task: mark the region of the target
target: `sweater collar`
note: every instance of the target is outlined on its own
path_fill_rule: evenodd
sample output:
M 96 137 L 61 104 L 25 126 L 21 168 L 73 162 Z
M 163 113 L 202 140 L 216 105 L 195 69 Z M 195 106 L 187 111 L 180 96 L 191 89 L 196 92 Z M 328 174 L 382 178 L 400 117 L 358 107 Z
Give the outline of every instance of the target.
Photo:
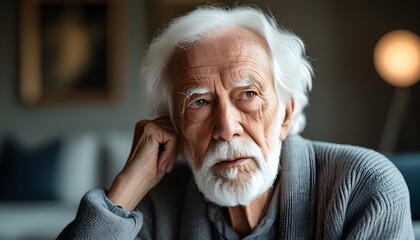
M 284 142 L 280 161 L 281 167 L 279 176 L 280 192 L 279 220 L 280 226 L 280 238 L 283 239 L 293 236 L 298 239 L 301 238 L 306 239 L 312 235 L 312 226 L 314 211 L 314 201 L 313 194 L 315 186 L 315 152 L 311 142 L 298 135 L 291 135 Z

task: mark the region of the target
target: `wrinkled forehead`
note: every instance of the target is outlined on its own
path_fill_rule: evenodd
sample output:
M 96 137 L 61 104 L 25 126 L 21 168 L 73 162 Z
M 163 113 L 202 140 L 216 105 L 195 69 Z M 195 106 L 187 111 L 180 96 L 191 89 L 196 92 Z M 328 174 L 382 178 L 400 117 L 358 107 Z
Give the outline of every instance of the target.
M 249 30 L 238 28 L 231 28 L 233 29 L 222 30 L 197 41 L 188 50 L 184 52 L 186 59 L 191 66 L 200 66 L 223 62 L 224 61 L 239 61 L 243 58 L 247 58 L 255 56 L 264 55 L 268 56 L 268 48 L 264 39 L 255 33 Z
M 214 66 L 214 68 L 226 68 L 234 66 L 240 66 L 241 64 L 253 62 L 258 65 L 262 58 L 265 60 L 269 58 L 269 49 L 265 40 L 257 34 L 249 30 L 241 28 L 231 28 L 228 29 L 216 31 L 212 34 L 210 34 L 195 42 L 190 46 L 184 49 L 178 48 L 168 64 L 168 71 L 169 75 L 178 79 L 183 77 L 179 75 L 188 70 L 205 66 Z

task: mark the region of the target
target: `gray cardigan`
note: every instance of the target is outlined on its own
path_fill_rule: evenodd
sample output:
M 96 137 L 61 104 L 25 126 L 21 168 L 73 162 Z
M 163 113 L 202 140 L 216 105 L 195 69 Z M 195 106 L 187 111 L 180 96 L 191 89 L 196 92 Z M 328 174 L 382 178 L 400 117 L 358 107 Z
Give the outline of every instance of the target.
M 310 141 L 298 136 L 289 136 L 284 143 L 280 162 L 281 168 L 278 178 L 279 196 L 278 215 L 278 238 L 283 239 L 414 239 L 410 213 L 409 192 L 402 176 L 391 162 L 382 155 L 374 151 L 358 147 Z M 114 205 L 107 199 L 103 190 L 95 189 L 88 192 L 81 201 L 76 219 L 63 230 L 58 239 L 214 239 L 220 238 L 213 223 L 209 220 L 206 210 L 210 203 L 206 201 L 193 182 L 190 170 L 184 165 L 178 164 L 171 173 L 166 175 L 160 184 L 148 194 L 135 211 L 129 212 Z

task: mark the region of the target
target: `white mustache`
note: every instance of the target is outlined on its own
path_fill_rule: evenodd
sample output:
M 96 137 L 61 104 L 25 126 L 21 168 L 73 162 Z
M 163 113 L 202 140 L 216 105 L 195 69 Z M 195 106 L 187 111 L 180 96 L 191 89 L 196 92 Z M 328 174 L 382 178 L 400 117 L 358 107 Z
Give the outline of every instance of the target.
M 258 147 L 256 143 L 251 140 L 244 140 L 238 137 L 236 137 L 229 141 L 219 141 L 213 144 L 208 151 L 205 156 L 203 160 L 203 164 L 202 168 L 207 169 L 211 168 L 213 166 L 218 163 L 239 158 L 254 158 L 260 168 L 260 161 L 264 160 L 261 149 Z

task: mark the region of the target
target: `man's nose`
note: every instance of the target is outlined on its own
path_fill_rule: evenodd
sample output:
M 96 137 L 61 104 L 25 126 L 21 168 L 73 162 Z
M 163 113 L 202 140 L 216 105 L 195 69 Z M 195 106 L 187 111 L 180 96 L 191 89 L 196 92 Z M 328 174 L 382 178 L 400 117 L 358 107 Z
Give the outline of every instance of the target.
M 237 109 L 233 105 L 227 104 L 221 104 L 218 108 L 214 117 L 214 123 L 215 123 L 213 131 L 213 138 L 216 140 L 222 140 L 229 141 L 235 136 L 241 136 L 244 131 L 240 121 L 241 116 Z

